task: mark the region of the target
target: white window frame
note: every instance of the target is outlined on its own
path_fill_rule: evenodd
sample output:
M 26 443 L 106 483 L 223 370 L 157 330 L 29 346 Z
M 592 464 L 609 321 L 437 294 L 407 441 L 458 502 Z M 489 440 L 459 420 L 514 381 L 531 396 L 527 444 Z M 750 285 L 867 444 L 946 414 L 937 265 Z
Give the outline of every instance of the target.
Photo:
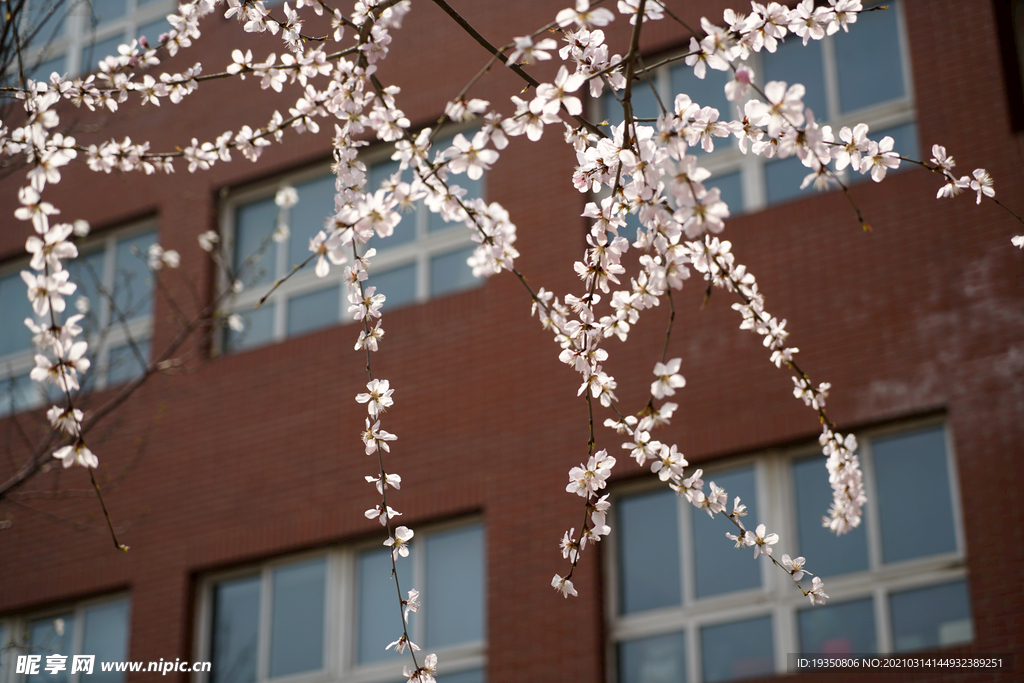
M 360 553 L 385 547 L 377 539 L 328 549 L 283 556 L 260 564 L 212 574 L 199 580 L 197 622 L 193 651 L 198 653 L 197 661 L 212 661 L 213 594 L 215 585 L 222 581 L 260 574 L 260 621 L 256 683 L 391 683 L 401 678 L 401 666 L 412 662 L 409 658 L 364 664 L 358 663 L 358 605 L 357 564 Z M 325 597 L 324 652 L 325 666 L 320 670 L 273 678 L 268 677 L 272 571 L 278 567 L 320 557 L 326 558 L 327 587 Z M 486 669 L 487 639 L 430 650 L 444 663 L 444 674 L 452 674 L 475 669 Z M 421 547 L 431 535 L 449 530 L 479 526 L 483 533 L 482 555 L 486 565 L 487 542 L 486 527 L 482 518 L 474 517 L 431 525 L 418 533 L 412 543 Z M 412 584 L 402 586 L 403 593 L 414 587 L 422 591 L 426 584 L 425 552 L 417 548 L 412 554 Z M 425 624 L 426 603 L 412 619 L 411 638 L 417 643 L 416 624 Z M 208 672 L 193 672 L 192 683 L 211 683 Z M 485 572 L 482 599 L 485 618 L 487 609 L 487 578 Z M 426 648 L 417 655 L 421 663 L 428 652 Z
M 35 49 L 26 52 L 26 75 L 30 68 L 60 57 L 65 56 L 64 76 L 74 76 L 96 71 L 99 62 L 108 55 L 95 53 L 91 55 L 92 64 L 83 64 L 83 51 L 90 46 L 119 36 L 122 43 L 128 43 L 139 37 L 138 32 L 140 28 L 176 12 L 176 3 L 170 0 L 157 0 L 147 3 L 136 0 L 126 0 L 126 13 L 118 18 L 92 26 L 91 5 L 86 1 L 65 0 L 67 4 L 63 8 L 64 34 Z M 37 35 L 42 39 L 51 34 L 58 18 L 54 15 L 45 21 Z M 38 73 L 35 78 L 48 81 L 50 73 Z M 158 36 L 148 36 L 151 46 L 155 45 Z M 24 30 L 32 30 L 26 14 Z
M 967 579 L 966 548 L 954 447 L 948 424 L 942 417 L 932 417 L 872 430 L 858 436 L 860 458 L 868 497 L 863 516 L 869 560 L 868 569 L 825 579 L 826 591 L 830 597 L 825 606 L 872 597 L 878 653 L 893 653 L 889 599 L 894 593 L 956 582 Z M 618 644 L 624 641 L 679 632 L 685 632 L 687 681 L 701 681 L 703 675 L 700 628 L 770 615 L 776 675 L 787 672 L 788 654 L 800 652 L 798 612 L 809 606 L 808 600 L 795 586 L 790 577 L 767 560 L 753 559 L 750 547 L 737 551 L 736 562 L 761 562 L 762 587 L 698 599 L 693 599 L 693 552 L 689 515 L 704 514 L 682 498 L 678 500 L 683 604 L 624 616 L 619 615 L 619 577 L 617 535 L 613 533 L 608 540 L 612 545 L 606 556 L 605 602 L 607 609 L 608 636 L 606 657 L 608 681 L 618 681 Z M 883 563 L 872 450 L 872 440 L 938 426 L 944 431 L 956 550 L 898 562 Z M 796 556 L 797 520 L 791 468 L 793 461 L 821 453 L 813 444 L 792 449 L 774 449 L 757 455 L 690 465 L 704 468 L 703 481 L 712 482 L 717 471 L 754 464 L 759 519 L 744 519 L 748 530 L 761 523 L 780 535 L 780 542 L 772 548 L 779 559 L 784 553 Z M 655 482 L 637 481 L 614 488 L 611 527 L 617 529 L 616 501 L 631 494 L 661 490 Z M 807 557 L 807 569 L 814 571 L 814 557 Z M 722 544 L 729 543 L 724 534 L 729 529 L 723 524 Z
M 130 339 L 139 344 L 152 339 L 153 313 L 139 315 L 125 322 L 111 321 L 110 301 L 101 293 L 95 301 L 90 301 L 90 310 L 96 314 L 99 339 L 94 335 L 85 339 L 89 342 L 89 356 L 93 363 L 88 372 L 91 392 L 105 389 L 110 385 L 107 378 L 110 351 L 126 344 Z M 126 227 L 104 233 L 96 239 L 88 239 L 79 249 L 80 258 L 99 252 L 105 253 L 101 285 L 108 294 L 114 293 L 117 242 L 149 232 L 159 235 L 157 219 L 151 218 L 136 222 Z M 27 374 L 35 367 L 34 357 L 41 351 L 32 345 L 24 350 L 0 356 L 0 418 L 34 409 L 48 402 L 41 390 L 35 391 L 29 404 L 20 410 L 11 411 L 7 393 L 8 381 Z M 0 277 L 6 277 L 29 269 L 28 260 L 20 259 L 0 266 Z M 79 295 L 78 291 L 65 298 L 66 308 L 63 314 L 64 319 L 76 314 L 75 303 Z M 12 325 L 23 325 L 23 321 L 3 321 Z M 152 307 L 156 306 L 154 286 Z M 34 383 L 33 389 L 42 389 Z M 140 258 L 147 259 L 143 253 Z
M 833 36 L 827 36 L 821 40 L 825 96 L 827 108 L 826 116 L 814 111 L 817 121 L 831 126 L 837 141 L 841 127 L 865 123 L 869 125 L 869 137 L 875 138 L 878 131 L 910 123 L 916 123 L 916 109 L 907 30 L 902 3 L 897 0 L 887 3 L 896 18 L 902 73 L 905 90 L 904 96 L 849 112 L 841 112 L 837 63 Z M 742 154 L 734 135 L 727 138 L 715 138 L 715 151 L 709 154 L 700 152 L 698 159 L 701 166 L 711 171 L 712 177 L 705 182 L 709 188 L 716 186 L 715 178 L 739 171 L 742 187 L 743 207 L 729 207 L 732 216 L 759 211 L 768 207 L 813 196 L 813 192 L 789 197 L 774 203 L 768 201 L 766 167 L 779 158 L 775 157 L 769 159 L 752 153 Z M 671 109 L 674 99 L 671 84 L 671 69 L 676 68 L 688 68 L 680 61 L 657 68 L 651 79 L 664 106 Z M 754 70 L 759 86 L 764 86 L 764 71 L 761 53 L 752 53 L 745 63 Z M 603 110 L 602 102 L 599 98 L 595 103 L 594 121 L 610 118 Z M 836 174 L 845 182 L 851 181 L 851 174 L 847 168 Z M 736 116 L 735 112 L 720 112 L 720 119 L 727 120 Z M 786 41 L 801 41 L 800 37 L 790 33 L 786 37 Z M 850 27 L 850 31 L 857 31 L 856 23 Z M 856 173 L 856 179 L 866 178 Z M 735 107 L 737 103 L 729 102 L 730 107 Z
M 71 674 L 72 656 L 82 654 L 95 654 L 82 652 L 84 636 L 84 616 L 86 609 L 100 605 L 122 601 L 127 601 L 125 657 L 129 656 L 131 641 L 131 627 L 132 607 L 129 593 L 121 592 L 88 599 L 74 603 L 33 612 L 0 618 L 0 629 L 3 633 L 4 641 L 0 641 L 0 648 L 6 648 L 7 642 L 14 638 L 14 634 L 18 634 L 19 638 L 25 636 L 31 622 L 50 617 L 57 618 L 70 612 L 74 614 L 75 628 L 69 656 L 66 662 L 68 683 L 84 683 L 89 679 L 83 679 L 79 673 Z M 15 673 L 15 664 L 20 648 L 9 650 L 3 649 L 3 665 L 0 669 L 0 683 L 23 683 L 27 675 Z M 44 668 L 46 663 L 45 656 L 40 663 L 40 672 L 45 674 Z M 99 660 L 94 665 L 94 672 L 99 672 Z M 21 645 L 28 645 L 24 641 Z
M 448 229 L 428 232 L 429 210 L 420 201 L 414 213 L 403 214 L 402 221 L 416 220 L 416 238 L 411 242 L 391 247 L 377 247 L 377 254 L 370 260 L 369 277 L 385 274 L 395 268 L 417 264 L 415 305 L 433 299 L 430 290 L 430 264 L 432 258 L 475 245 L 470 231 L 461 223 L 452 223 Z M 229 350 L 222 337 L 220 351 L 241 352 L 287 339 L 287 302 L 295 297 L 324 290 L 333 285 L 340 289 L 338 326 L 353 322 L 349 312 L 348 288 L 344 281 L 344 265 L 351 265 L 351 255 L 347 264 L 340 266 L 332 265 L 328 277 L 316 278 L 312 263 L 292 276 L 275 290 L 266 303 L 274 303 L 271 338 L 264 343 L 243 346 Z M 238 209 L 247 204 L 273 197 L 279 190 L 332 174 L 329 163 L 323 163 L 227 194 L 221 205 L 220 231 L 225 243 L 224 255 L 235 268 L 235 218 Z M 269 289 L 273 281 L 286 275 L 295 264 L 288 263 L 288 250 L 278 244 L 275 263 L 266 266 L 273 265 L 272 281 L 249 287 L 242 277 L 245 289 L 234 297 L 228 307 L 229 312 L 249 313 Z M 394 146 L 385 145 L 368 153 L 359 159 L 366 164 L 368 177 L 373 165 L 390 161 Z M 481 193 L 486 196 L 486 173 L 481 180 Z M 385 302 L 383 311 L 397 310 Z M 478 282 L 474 287 L 482 286 L 486 278 L 477 278 Z M 445 137 L 452 132 L 445 130 Z M 221 282 L 226 287 L 231 283 Z

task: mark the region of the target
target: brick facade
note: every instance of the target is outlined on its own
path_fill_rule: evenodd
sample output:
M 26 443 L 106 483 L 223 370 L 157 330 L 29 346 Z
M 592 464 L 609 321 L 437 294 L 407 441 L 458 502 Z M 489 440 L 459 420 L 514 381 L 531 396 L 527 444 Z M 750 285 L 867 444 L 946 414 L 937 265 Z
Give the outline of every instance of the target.
M 0 532 L 0 617 L 121 590 L 130 594 L 130 660 L 193 658 L 197 580 L 208 573 L 309 549 L 381 537 L 380 527 L 361 514 L 378 501 L 362 477 L 375 471 L 358 438 L 366 413 L 352 400 L 367 381 L 362 355 L 351 350 L 358 331 L 350 323 L 252 350 L 189 360 L 183 372 L 153 377 L 89 442 L 100 458 L 99 482 L 113 482 L 106 501 L 130 553 L 113 551 L 85 470 L 52 468 L 20 491 L 79 491 L 70 497 L 0 501 L 0 512 L 14 523 Z M 917 168 L 851 190 L 874 230 L 862 232 L 843 193 L 835 191 L 737 216 L 723 234 L 759 280 L 769 310 L 788 320 L 802 365 L 816 381 L 831 381 L 830 415 L 846 430 L 868 428 L 941 413 L 954 436 L 975 642 L 955 652 L 1024 654 L 1024 515 L 1019 494 L 1024 478 L 1024 256 L 1009 241 L 1024 228 L 999 207 L 967 198 L 935 201 L 938 177 Z M 480 514 L 486 528 L 488 681 L 611 681 L 601 552 L 587 552 L 575 576 L 580 598 L 566 601 L 549 589 L 552 574 L 566 570 L 556 548 L 559 535 L 580 519 L 580 500 L 564 492 L 567 469 L 586 458 L 587 406 L 575 397 L 579 379 L 559 362 L 549 335 L 529 315 L 529 299 L 519 282 L 503 273 L 478 288 L 384 314 L 385 335 L 373 372 L 396 390 L 386 429 L 400 435 L 389 458 L 405 483 L 393 502 L 411 528 L 469 513 Z M 676 318 L 668 357 L 682 356 L 687 385 L 674 399 L 681 407 L 660 440 L 677 443 L 692 464 L 816 440 L 818 421 L 792 394 L 790 378 L 770 364 L 758 337 L 739 330 L 730 295 L 717 289 L 702 309 L 703 287 L 693 279 L 675 296 Z M 989 2 L 905 0 L 919 149 L 943 143 L 965 172 L 982 165 L 995 177 L 997 197 L 1019 212 L 1024 194 L 1020 137 L 1011 128 L 993 9 Z M 202 298 L 213 290 L 213 271 L 195 244 L 198 233 L 217 228 L 220 193 L 325 159 L 332 127 L 325 121 L 320 135 L 290 133 L 255 165 L 238 158 L 204 173 L 149 176 L 100 175 L 74 164 L 47 197 L 70 218 L 87 218 L 98 232 L 144 216 L 157 216 L 161 245 L 181 251 L 182 267 L 166 279 L 173 294 L 193 308 L 189 284 Z M 576 160 L 555 127 L 536 145 L 516 137 L 486 178 L 487 198 L 505 205 L 518 227 L 519 267 L 537 288 L 580 292 L 571 266 L 584 247 L 583 197 L 568 181 Z M 128 136 L 162 150 L 268 120 L 271 110 L 292 105 L 294 95 L 270 97 L 252 79 L 205 84 L 181 105 L 140 108 L 135 99 L 114 115 L 62 109 L 62 121 L 81 121 L 80 143 Z M 434 122 L 448 99 L 483 66 L 489 56 L 431 3 L 416 4 L 380 69 L 380 81 L 402 86 L 399 104 L 416 126 Z M 626 348 L 611 342 L 608 372 L 619 379 L 618 395 L 626 409 L 641 407 L 664 338 L 665 306 L 647 313 Z M 565 2 L 473 3 L 453 3 L 496 44 L 544 25 Z M 236 45 L 260 55 L 279 48 L 275 40 L 241 37 L 233 22 L 215 17 L 203 25 L 204 39 L 165 66 L 177 71 L 201 59 L 212 73 Z M 11 218 L 21 174 L 2 180 L 0 255 L 20 259 L 27 230 Z M 472 92 L 504 110 L 520 84 L 508 70 L 496 69 Z M 676 23 L 666 20 L 646 32 L 646 52 L 652 56 L 683 44 Z M 154 350 L 176 335 L 173 310 L 158 296 L 154 316 Z M 4 444 L 16 463 L 26 452 L 10 419 L 0 420 Z M 915 680 L 1014 680 L 1024 663 L 1015 674 L 967 676 L 961 673 L 915 675 Z M 721 15 L 716 8 L 686 2 L 677 12 L 688 21 Z M 641 477 L 641 468 L 623 456 L 616 478 Z M 44 430 L 34 415 L 17 417 L 31 438 Z M 610 44 L 624 45 L 626 23 L 617 19 Z M 598 444 L 618 452 L 618 440 L 604 429 Z M 12 474 L 11 459 L 1 458 L 0 480 Z

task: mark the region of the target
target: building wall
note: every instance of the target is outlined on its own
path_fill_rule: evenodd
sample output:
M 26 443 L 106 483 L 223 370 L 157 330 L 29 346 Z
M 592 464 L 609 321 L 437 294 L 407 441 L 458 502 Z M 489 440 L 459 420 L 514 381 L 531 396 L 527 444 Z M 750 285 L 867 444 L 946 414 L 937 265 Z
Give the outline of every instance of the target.
M 155 377 L 89 441 L 100 458 L 99 482 L 125 478 L 104 496 L 129 554 L 113 550 L 84 471 L 52 468 L 23 491 L 77 491 L 72 497 L 0 501 L 13 525 L 0 532 L 0 614 L 18 614 L 99 594 L 127 591 L 131 602 L 130 659 L 193 658 L 197 585 L 208 574 L 314 548 L 382 538 L 380 527 L 361 514 L 378 500 L 362 477 L 376 470 L 358 439 L 365 413 L 353 400 L 367 379 L 351 324 L 247 351 L 189 360 L 184 371 Z M 1024 484 L 1024 259 L 1008 242 L 1022 226 L 989 202 L 934 200 L 939 178 L 918 167 L 850 191 L 874 228 L 863 232 L 842 193 L 834 191 L 737 217 L 726 225 L 738 259 L 757 275 L 770 311 L 788 320 L 802 365 L 815 380 L 833 383 L 829 412 L 844 430 L 871 428 L 925 415 L 942 415 L 954 439 L 975 637 L 969 653 L 1022 653 L 1022 508 L 1017 492 Z M 389 459 L 405 483 L 393 504 L 413 529 L 466 514 L 479 515 L 486 528 L 488 681 L 609 680 L 604 548 L 586 554 L 574 579 L 581 597 L 565 601 L 548 586 L 554 572 L 565 573 L 556 542 L 581 516 L 579 500 L 564 491 L 567 470 L 587 455 L 587 406 L 574 396 L 578 380 L 557 361 L 557 348 L 529 315 L 529 298 L 515 278 L 501 274 L 479 288 L 384 314 L 385 335 L 373 373 L 397 389 L 385 428 L 400 436 Z M 770 364 L 758 338 L 740 331 L 729 294 L 717 290 L 703 307 L 703 287 L 692 279 L 674 299 L 677 313 L 668 357 L 682 356 L 687 385 L 674 399 L 681 407 L 660 440 L 677 443 L 693 465 L 813 441 L 820 430 L 813 414 L 792 398 L 790 378 Z M 996 180 L 997 197 L 1016 210 L 1022 193 L 1020 137 L 1011 130 L 995 27 L 990 4 L 909 0 L 905 4 L 920 150 L 943 143 L 965 171 L 984 165 Z M 188 280 L 202 298 L 213 289 L 213 270 L 195 244 L 198 233 L 217 227 L 220 193 L 327 158 L 330 123 L 319 136 L 286 134 L 286 144 L 269 147 L 258 165 L 239 159 L 204 173 L 149 177 L 93 174 L 79 164 L 47 196 L 68 218 L 87 218 L 98 232 L 144 216 L 157 216 L 162 246 L 182 252 L 182 268 L 166 278 L 173 294 L 189 301 Z M 571 267 L 584 248 L 583 197 L 568 182 L 576 159 L 551 127 L 537 145 L 515 138 L 487 179 L 487 197 L 505 205 L 518 227 L 519 266 L 534 285 L 560 292 L 580 291 Z M 292 104 L 287 97 L 269 98 L 250 80 L 206 84 L 181 106 L 139 107 L 132 102 L 114 115 L 62 110 L 62 121 L 81 121 L 80 142 L 128 136 L 164 149 L 268 120 L 271 109 Z M 381 82 L 402 85 L 401 106 L 416 126 L 436 120 L 446 100 L 483 66 L 488 55 L 428 2 L 415 7 L 380 70 Z M 620 381 L 618 395 L 626 409 L 641 408 L 664 337 L 665 307 L 646 314 L 627 350 L 612 342 L 607 370 Z M 485 5 L 455 3 L 482 33 L 498 43 L 547 23 L 564 3 Z M 229 62 L 231 47 L 277 52 L 275 42 L 240 36 L 232 21 L 209 20 L 201 44 L 167 63 L 168 70 Z M 521 88 L 513 75 L 499 68 L 472 92 L 507 111 L 507 95 Z M 676 25 L 666 20 L 651 28 L 645 44 L 651 56 L 684 44 Z M 176 334 L 173 310 L 157 297 L 153 349 Z M 26 228 L 12 224 L 0 237 L 0 254 L 20 259 Z M 20 175 L 2 181 L 0 215 L 11 217 Z M 16 460 L 26 453 L 9 419 L 0 428 Z M 678 10 L 692 22 L 719 12 L 691 3 Z M 644 475 L 623 453 L 616 482 Z M 931 672 L 921 680 L 993 680 Z M 602 430 L 598 445 L 618 452 L 617 438 Z M 44 428 L 22 416 L 30 436 Z M 612 33 L 622 40 L 627 25 L 619 20 Z

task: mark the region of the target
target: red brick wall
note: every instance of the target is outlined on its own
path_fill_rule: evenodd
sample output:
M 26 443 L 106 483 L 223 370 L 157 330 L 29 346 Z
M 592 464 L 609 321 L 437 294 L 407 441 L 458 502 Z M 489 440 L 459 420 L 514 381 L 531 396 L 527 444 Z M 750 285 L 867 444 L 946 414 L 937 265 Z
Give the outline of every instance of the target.
M 1024 254 L 1009 245 L 1022 226 L 993 204 L 933 199 L 939 179 L 918 168 L 851 190 L 875 230 L 863 233 L 842 193 L 833 192 L 738 217 L 726 225 L 739 260 L 758 276 L 770 312 L 787 319 L 803 366 L 815 380 L 832 382 L 830 413 L 845 430 L 942 410 L 955 437 L 977 652 L 1022 652 L 1024 513 L 1018 493 L 1024 485 Z M 130 553 L 113 551 L 94 497 L 23 501 L 46 515 L 0 501 L 15 524 L 0 533 L 0 615 L 128 587 L 131 597 L 131 658 L 139 661 L 190 655 L 194 580 L 210 570 L 381 533 L 361 513 L 376 502 L 362 476 L 374 470 L 358 439 L 365 413 L 353 399 L 366 382 L 362 355 L 351 350 L 357 331 L 349 324 L 250 351 L 190 363 L 187 374 L 155 378 L 89 442 L 101 459 L 100 482 L 127 475 L 105 498 Z M 396 390 L 385 428 L 399 435 L 390 459 L 405 484 L 393 502 L 411 526 L 467 512 L 481 512 L 486 526 L 488 579 L 488 681 L 603 680 L 605 668 L 600 557 L 587 552 L 575 579 L 581 598 L 565 601 L 548 587 L 552 574 L 564 571 L 556 541 L 581 515 L 578 499 L 564 492 L 567 470 L 587 455 L 587 413 L 574 374 L 557 361 L 557 348 L 529 315 L 529 298 L 515 278 L 502 274 L 478 289 L 386 314 L 383 348 L 373 359 L 375 376 L 389 379 Z M 792 398 L 790 379 L 771 365 L 758 337 L 741 331 L 728 294 L 717 290 L 702 311 L 702 286 L 693 279 L 675 299 L 677 315 L 669 356 L 681 356 L 688 386 L 674 398 L 681 408 L 661 440 L 676 440 L 691 463 L 815 438 L 820 428 L 813 414 Z M 906 1 L 920 150 L 943 143 L 965 171 L 984 165 L 996 178 L 997 197 L 1022 211 L 1021 140 L 1010 131 L 994 24 L 988 2 Z M 184 277 L 207 293 L 212 273 L 196 244 L 196 235 L 217 225 L 218 192 L 326 157 L 331 126 L 318 136 L 286 134 L 286 144 L 271 146 L 258 166 L 240 159 L 193 176 L 179 163 L 173 176 L 96 175 L 77 165 L 46 195 L 70 218 L 87 218 L 99 230 L 142 215 L 159 215 L 160 243 L 183 253 L 182 268 L 167 279 L 175 294 L 185 296 Z M 554 127 L 535 146 L 516 138 L 487 177 L 488 197 L 505 205 L 519 229 L 520 267 L 535 287 L 581 293 L 571 263 L 583 252 L 583 200 L 568 179 L 576 160 Z M 205 85 L 181 106 L 126 106 L 116 114 L 63 111 L 62 121 L 104 122 L 99 131 L 75 134 L 84 142 L 126 135 L 164 149 L 266 122 L 272 109 L 292 105 L 294 95 L 271 98 L 249 79 Z M 415 123 L 435 119 L 447 101 L 489 57 L 430 3 L 419 3 L 397 35 L 379 78 L 403 86 L 400 105 Z M 666 310 L 648 312 L 627 348 L 613 341 L 607 370 L 618 378 L 624 409 L 640 408 L 663 340 Z M 492 42 L 501 43 L 546 23 L 565 2 L 475 3 L 453 2 Z M 231 21 L 207 21 L 201 46 L 183 53 L 169 68 L 185 68 L 201 57 L 212 73 L 235 46 L 280 52 L 273 39 L 241 38 Z M 26 229 L 11 218 L 18 175 L 0 182 L 0 213 L 11 226 L 0 235 L 0 254 L 18 257 Z M 520 83 L 498 67 L 473 91 L 505 113 Z M 77 469 L 48 471 L 23 491 L 87 490 L 88 476 Z M 647 36 L 651 52 L 680 43 L 675 24 L 664 20 Z M 154 349 L 175 335 L 170 308 L 157 300 Z M 0 427 L 17 458 L 24 454 L 7 420 Z M 690 22 L 712 10 L 694 4 L 679 11 Z M 617 453 L 618 441 L 601 431 L 599 445 Z M 914 680 L 994 680 L 935 674 Z M 620 463 L 620 478 L 640 473 L 629 460 Z M 620 20 L 612 32 L 621 39 L 627 26 Z M 11 470 L 0 458 L 0 480 Z

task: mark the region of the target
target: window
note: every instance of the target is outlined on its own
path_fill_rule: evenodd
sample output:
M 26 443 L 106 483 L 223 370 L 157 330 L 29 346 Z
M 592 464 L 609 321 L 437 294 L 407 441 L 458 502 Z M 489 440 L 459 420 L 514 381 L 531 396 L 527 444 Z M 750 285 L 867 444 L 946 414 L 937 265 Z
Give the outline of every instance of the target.
M 385 648 L 400 635 L 389 548 L 376 544 L 332 550 L 286 559 L 216 577 L 203 583 L 199 650 L 214 666 L 204 683 L 252 683 L 282 679 L 389 682 L 401 680 L 402 667 L 410 663 L 408 653 L 401 655 Z M 486 639 L 485 579 L 483 526 L 477 523 L 437 527 L 415 535 L 409 558 L 398 558 L 398 571 L 403 592 L 416 587 L 421 593 L 420 612 L 409 614 L 411 639 L 423 648 L 422 655 L 435 651 L 443 662 L 442 682 L 483 683 Z
M 868 123 L 873 141 L 891 135 L 900 154 L 915 158 L 919 156 L 906 33 L 899 2 L 891 2 L 888 10 L 863 13 L 849 30 L 803 46 L 800 38 L 789 34 L 774 54 L 763 51 L 752 55 L 749 62 L 760 84 L 775 80 L 806 85 L 804 104 L 814 112 L 817 121 L 830 124 L 837 139 L 840 128 L 862 122 Z M 797 158 L 771 159 L 739 152 L 735 138 L 715 138 L 714 152 L 708 155 L 698 147 L 690 149 L 713 174 L 709 185 L 718 186 L 733 215 L 815 193 L 812 185 L 801 191 L 800 184 L 810 172 Z M 679 61 L 656 71 L 651 81 L 665 107 L 671 107 L 675 93 L 686 92 L 701 106 L 711 106 L 722 112 L 720 118 L 733 118 L 736 105 L 727 101 L 723 90 L 732 73 L 708 69 L 704 80 L 698 79 L 691 68 Z M 661 113 L 651 87 L 645 83 L 634 89 L 634 115 L 653 120 Z M 621 108 L 610 95 L 603 99 L 607 117 L 614 122 L 621 121 Z M 845 173 L 850 182 L 864 181 L 868 176 Z
M 311 266 L 293 275 L 260 309 L 252 309 L 272 284 L 310 256 L 309 240 L 324 228 L 325 220 L 334 215 L 335 177 L 325 166 L 286 178 L 276 183 L 233 195 L 226 203 L 222 214 L 232 260 L 237 266 L 256 254 L 256 262 L 246 269 L 242 278 L 245 289 L 234 304 L 245 325 L 244 332 L 228 332 L 225 345 L 228 350 L 252 347 L 350 321 L 347 284 L 343 283 L 344 267 L 333 266 L 328 278 L 316 278 Z M 365 286 L 374 286 L 387 297 L 385 311 L 481 285 L 483 280 L 474 277 L 467 261 L 476 247 L 463 224 L 446 223 L 420 202 L 403 218 L 388 239 L 373 238 L 364 248 L 377 248 Z M 291 234 L 280 243 L 271 240 L 280 214 L 274 200 L 277 189 L 292 185 L 298 193 L 298 204 L 280 213 Z M 384 156 L 367 162 L 367 188 L 375 188 L 399 170 L 399 163 Z M 458 185 L 466 189 L 468 198 L 482 196 L 482 181 L 459 176 Z M 435 142 L 434 149 L 442 150 L 451 146 L 452 137 Z M 411 179 L 411 171 L 406 170 L 404 180 Z
M 84 391 L 126 382 L 140 375 L 148 362 L 153 308 L 152 281 L 146 258 L 147 249 L 156 241 L 156 227 L 154 221 L 146 221 L 127 229 L 117 231 L 102 238 L 79 245 L 79 257 L 66 263 L 71 282 L 78 284 L 75 293 L 66 299 L 65 318 L 75 314 L 89 302 L 82 322 L 83 338 L 89 341 L 92 366 L 85 377 Z M 0 338 L 0 417 L 38 406 L 47 401 L 59 401 L 62 397 L 61 391 L 52 385 L 42 386 L 29 378 L 37 350 L 32 343 L 32 334 L 22 321 L 35 317 L 20 272 L 29 268 L 25 261 L 0 268 L 0 316 L 5 332 Z
M 26 65 L 26 77 L 46 80 L 54 70 L 63 75 L 75 75 L 97 70 L 97 63 L 109 55 L 116 55 L 120 44 L 145 36 L 151 45 L 155 45 L 161 34 L 171 30 L 165 16 L 175 11 L 176 5 L 166 0 L 93 0 L 81 3 L 57 0 L 29 0 L 26 4 L 27 11 L 21 29 L 30 44 Z M 16 64 L 11 64 L 12 71 L 17 72 Z
M 782 536 L 774 554 L 807 557 L 807 568 L 824 579 L 830 599 L 824 606 L 812 607 L 786 574 L 760 558 L 754 562 L 750 547 L 738 552 L 723 535 L 735 529 L 726 519 L 710 518 L 665 487 L 626 489 L 613 507 L 618 527 L 609 599 L 618 683 L 727 681 L 785 671 L 787 653 L 832 654 L 907 652 L 964 644 L 974 639 L 958 504 L 959 497 L 947 431 L 942 424 L 926 423 L 879 432 L 860 439 L 860 455 L 869 498 L 860 527 L 840 538 L 820 526 L 832 498 L 823 456 L 810 450 L 737 460 L 704 471 L 705 486 L 712 481 L 747 504 L 747 528 L 763 523 Z
M 114 599 L 107 598 L 83 602 L 69 607 L 0 620 L 0 678 L 8 683 L 119 683 L 124 680 L 124 672 L 102 671 L 100 662 L 118 662 L 127 660 L 129 625 L 129 601 L 126 596 Z M 20 674 L 15 672 L 14 661 L 20 655 L 41 655 L 39 672 L 35 674 Z M 93 673 L 86 677 L 79 673 L 71 674 L 73 655 L 95 655 Z M 48 655 L 64 655 L 65 670 L 52 673 L 45 671 Z

